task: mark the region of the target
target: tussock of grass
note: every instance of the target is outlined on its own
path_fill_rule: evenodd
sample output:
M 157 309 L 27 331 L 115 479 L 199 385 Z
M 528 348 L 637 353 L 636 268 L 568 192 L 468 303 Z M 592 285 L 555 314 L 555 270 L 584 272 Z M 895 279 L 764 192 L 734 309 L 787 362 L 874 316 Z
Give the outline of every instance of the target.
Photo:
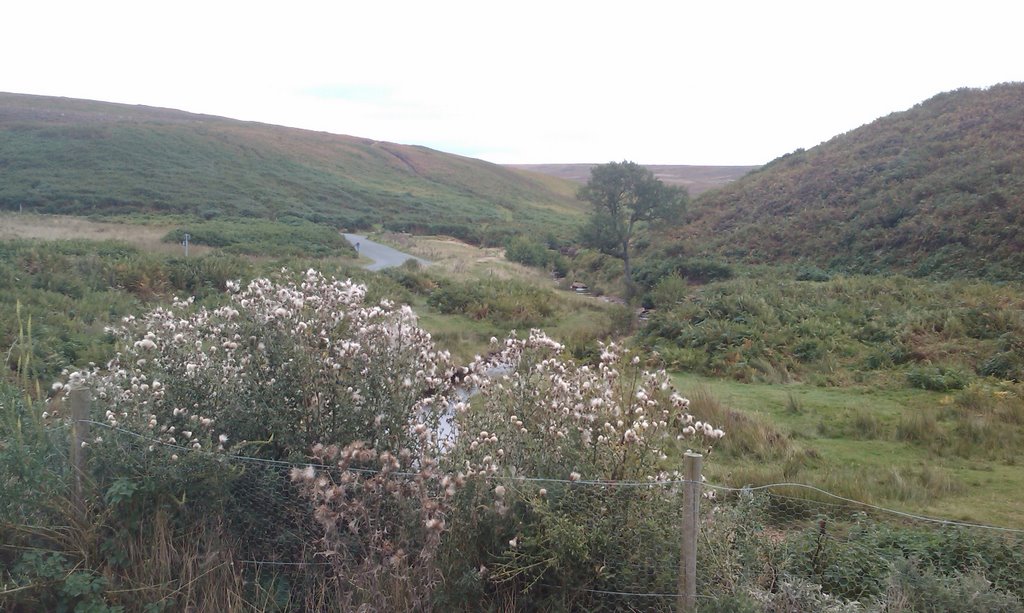
M 776 460 L 787 457 L 793 450 L 793 444 L 787 436 L 764 420 L 730 408 L 717 399 L 705 388 L 699 388 L 690 392 L 692 412 L 702 419 L 724 430 L 728 435 L 716 444 L 715 453 L 737 458 L 745 458 L 761 460 Z
M 817 433 L 821 436 L 827 438 L 847 438 L 857 440 L 883 440 L 891 437 L 890 427 L 872 410 L 862 407 L 856 407 L 844 411 L 840 417 L 822 418 L 817 425 Z
M 897 440 L 914 443 L 925 444 L 931 444 L 944 441 L 945 436 L 934 415 L 930 412 L 912 412 L 901 417 L 896 427 L 895 435 Z
M 849 466 L 832 466 L 823 476 L 820 487 L 831 492 L 857 501 L 875 504 L 910 503 L 922 505 L 938 499 L 963 492 L 965 487 L 945 470 L 925 464 L 918 467 L 892 467 L 885 469 L 865 470 L 861 467 Z

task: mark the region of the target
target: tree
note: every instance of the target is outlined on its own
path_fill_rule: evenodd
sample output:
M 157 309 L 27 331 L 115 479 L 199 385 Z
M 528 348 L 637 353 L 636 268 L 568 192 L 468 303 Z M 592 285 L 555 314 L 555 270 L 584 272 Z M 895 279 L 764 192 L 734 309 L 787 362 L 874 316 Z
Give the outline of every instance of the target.
M 630 259 L 630 245 L 637 223 L 664 219 L 672 219 L 681 214 L 688 198 L 686 190 L 676 186 L 667 186 L 657 179 L 649 169 L 633 162 L 625 161 L 619 163 L 612 162 L 592 168 L 590 180 L 578 191 L 577 197 L 593 204 L 593 210 L 582 232 L 582 242 L 609 255 L 623 259 L 627 292 L 632 293 L 633 286 Z

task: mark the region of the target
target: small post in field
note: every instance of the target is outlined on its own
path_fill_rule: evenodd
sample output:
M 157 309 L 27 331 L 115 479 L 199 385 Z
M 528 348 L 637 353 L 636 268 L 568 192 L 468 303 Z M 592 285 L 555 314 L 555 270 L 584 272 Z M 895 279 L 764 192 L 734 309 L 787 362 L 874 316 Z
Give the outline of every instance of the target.
M 678 596 L 677 609 L 684 613 L 694 613 L 696 609 L 696 556 L 699 521 L 699 509 L 701 496 L 702 466 L 703 455 L 688 451 L 684 456 L 684 499 L 682 513 L 682 527 L 680 569 L 678 584 Z
M 72 428 L 70 456 L 72 475 L 72 497 L 76 510 L 84 511 L 83 480 L 85 473 L 85 450 L 84 445 L 88 437 L 89 426 L 88 422 L 90 410 L 91 392 L 85 385 L 72 383 L 68 394 L 71 408 Z

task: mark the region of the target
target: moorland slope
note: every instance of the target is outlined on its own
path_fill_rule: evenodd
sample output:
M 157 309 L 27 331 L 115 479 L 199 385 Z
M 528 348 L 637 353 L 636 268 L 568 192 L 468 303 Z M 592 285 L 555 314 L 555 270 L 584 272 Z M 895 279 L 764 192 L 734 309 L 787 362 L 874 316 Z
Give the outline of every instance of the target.
M 1014 82 L 985 89 L 962 89 L 941 94 L 902 112 L 897 112 L 837 137 L 809 150 L 797 150 L 694 202 L 684 225 L 673 231 L 674 237 L 695 252 L 751 262 L 804 261 L 839 271 L 984 276 L 996 279 L 1019 279 L 1024 272 L 1024 84 Z
M 155 108 L 62 98 L 0 93 L 0 209 L 66 214 L 103 214 L 150 213 L 196 215 L 204 218 L 297 216 L 311 221 L 358 229 L 377 223 L 393 229 L 443 233 L 479 242 L 521 228 L 570 233 L 583 212 L 583 205 L 575 200 L 572 183 L 425 148 Z

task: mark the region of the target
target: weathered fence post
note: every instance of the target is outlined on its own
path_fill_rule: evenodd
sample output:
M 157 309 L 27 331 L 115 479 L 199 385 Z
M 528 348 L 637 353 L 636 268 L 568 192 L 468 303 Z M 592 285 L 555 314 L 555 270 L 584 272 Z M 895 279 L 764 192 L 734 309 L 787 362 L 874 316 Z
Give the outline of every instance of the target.
M 69 386 L 70 390 L 68 394 L 71 409 L 72 425 L 70 448 L 70 458 L 72 474 L 72 498 L 76 511 L 80 512 L 84 511 L 83 481 L 85 473 L 85 451 L 84 444 L 88 437 L 89 426 L 88 422 L 90 410 L 91 392 L 85 385 L 72 382 Z
M 684 613 L 693 613 L 696 609 L 696 558 L 702 474 L 702 455 L 687 451 L 684 456 L 684 498 L 682 514 L 682 526 L 680 569 L 678 584 L 678 610 Z

